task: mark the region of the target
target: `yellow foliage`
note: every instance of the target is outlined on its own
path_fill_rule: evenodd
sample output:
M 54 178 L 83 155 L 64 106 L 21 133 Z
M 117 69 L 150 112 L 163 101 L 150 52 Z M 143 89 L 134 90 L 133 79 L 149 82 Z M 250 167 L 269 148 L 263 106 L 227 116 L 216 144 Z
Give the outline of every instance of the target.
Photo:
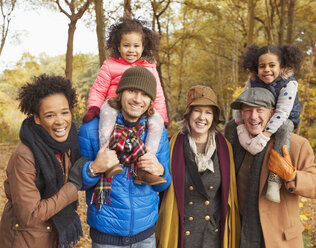
M 300 219 L 303 221 L 305 221 L 309 219 L 305 216 L 307 215 L 301 214 L 300 215 Z
M 307 200 L 305 197 L 301 197 L 301 202 L 306 202 Z
M 78 94 L 77 101 L 77 103 L 74 109 L 73 114 L 73 120 L 77 127 L 81 124 L 81 121 L 83 116 L 86 112 L 86 102 L 85 98 Z
M 244 88 L 239 86 L 237 87 L 236 88 L 233 94 L 233 98 L 237 98 L 241 93 L 243 89 Z

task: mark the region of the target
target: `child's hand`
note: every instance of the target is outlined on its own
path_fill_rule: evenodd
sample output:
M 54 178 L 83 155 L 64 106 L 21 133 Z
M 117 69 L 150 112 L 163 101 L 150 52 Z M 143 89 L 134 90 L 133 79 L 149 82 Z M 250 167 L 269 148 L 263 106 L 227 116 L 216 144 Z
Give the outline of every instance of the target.
M 246 128 L 245 124 L 242 124 L 237 126 L 237 132 L 239 141 L 242 147 L 247 150 L 250 142 L 253 137 L 251 135 Z
M 100 113 L 100 108 L 95 106 L 94 106 L 90 108 L 84 116 L 82 120 L 84 124 L 85 123 L 89 122 L 96 117 L 100 118 L 99 117 Z
M 251 139 L 248 143 L 248 146 L 247 151 L 253 155 L 255 155 L 263 150 L 267 143 L 270 139 L 271 138 L 264 136 L 262 132 L 255 137 Z

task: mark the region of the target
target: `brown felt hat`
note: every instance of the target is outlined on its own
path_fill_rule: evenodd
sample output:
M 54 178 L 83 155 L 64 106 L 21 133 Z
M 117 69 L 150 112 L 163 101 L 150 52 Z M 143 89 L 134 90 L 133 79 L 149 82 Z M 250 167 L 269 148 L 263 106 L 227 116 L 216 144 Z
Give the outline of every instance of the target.
M 143 91 L 145 93 L 154 101 L 156 97 L 156 89 L 157 85 L 156 80 L 153 74 L 147 69 L 141 66 L 136 66 L 128 69 L 124 72 L 118 84 L 116 91 L 117 94 L 127 89 L 134 89 Z
M 213 106 L 217 110 L 218 118 L 219 116 L 219 121 L 222 122 L 223 120 L 221 117 L 220 109 L 217 103 L 217 98 L 215 92 L 209 87 L 207 86 L 197 85 L 192 87 L 188 90 L 187 97 L 187 103 L 186 110 L 184 114 L 185 117 L 190 111 L 190 107 L 199 105 L 202 106 Z

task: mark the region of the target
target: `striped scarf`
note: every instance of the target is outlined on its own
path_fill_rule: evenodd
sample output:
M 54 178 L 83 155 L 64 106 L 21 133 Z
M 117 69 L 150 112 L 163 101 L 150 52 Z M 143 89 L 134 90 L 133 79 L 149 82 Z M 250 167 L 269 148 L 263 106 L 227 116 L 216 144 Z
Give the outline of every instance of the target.
M 116 123 L 110 139 L 110 143 L 109 146 L 111 150 L 116 150 L 120 160 L 121 165 L 122 164 L 135 174 L 135 170 L 137 163 L 138 158 L 146 153 L 146 148 L 141 138 L 145 130 L 146 126 L 146 122 L 142 122 L 132 127 L 127 127 L 123 125 Z M 91 199 L 91 203 L 95 203 L 97 209 L 102 210 L 102 204 L 111 204 L 110 198 L 111 188 L 111 184 L 112 178 L 107 178 L 104 172 L 94 189 L 93 195 Z

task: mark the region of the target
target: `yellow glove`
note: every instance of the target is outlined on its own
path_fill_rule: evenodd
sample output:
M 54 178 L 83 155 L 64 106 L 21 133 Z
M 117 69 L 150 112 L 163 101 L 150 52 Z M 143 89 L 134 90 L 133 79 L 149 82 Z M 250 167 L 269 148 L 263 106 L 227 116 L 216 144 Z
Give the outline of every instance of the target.
M 268 169 L 279 176 L 279 177 L 283 179 L 287 182 L 291 180 L 295 175 L 296 173 L 296 169 L 292 164 L 290 156 L 288 150 L 288 148 L 285 144 L 283 147 L 283 151 L 284 157 L 283 157 L 277 152 L 273 149 L 271 149 L 270 154 L 270 156 L 268 164 Z

